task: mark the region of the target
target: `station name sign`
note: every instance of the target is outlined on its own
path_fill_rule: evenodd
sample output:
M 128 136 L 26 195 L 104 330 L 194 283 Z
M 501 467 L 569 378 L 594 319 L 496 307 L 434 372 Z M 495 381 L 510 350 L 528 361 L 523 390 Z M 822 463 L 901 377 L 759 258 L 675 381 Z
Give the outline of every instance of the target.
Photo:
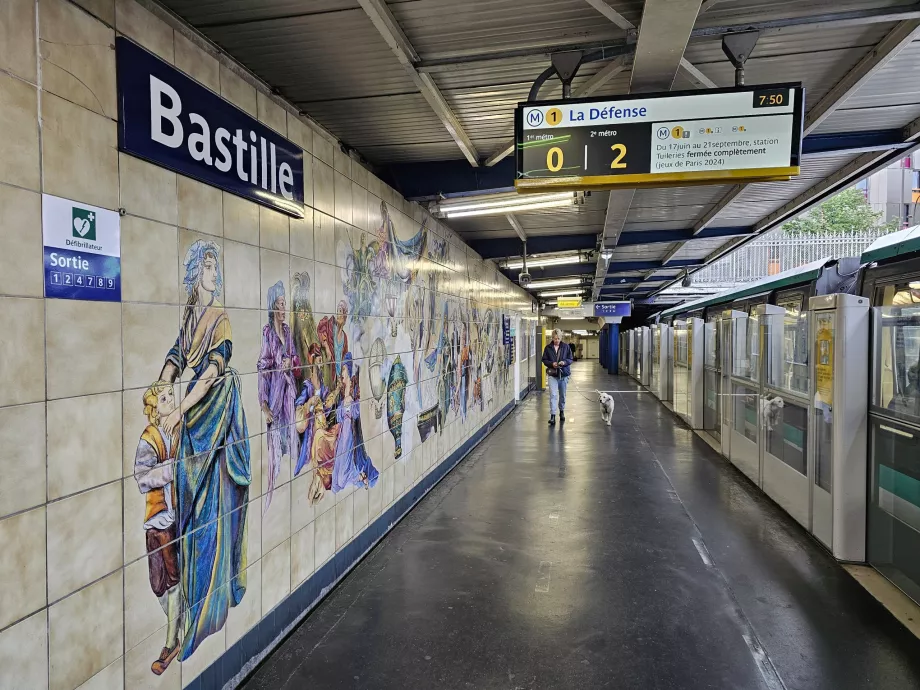
M 126 38 L 119 36 L 116 40 L 117 77 L 119 116 L 119 150 L 295 217 L 304 216 L 304 188 L 303 153 L 301 148 L 194 80 Z
M 598 99 L 585 99 L 523 103 L 517 107 L 515 121 L 517 167 L 515 185 L 519 191 L 575 190 L 727 183 L 788 179 L 800 173 L 804 93 L 800 84 L 779 84 Z

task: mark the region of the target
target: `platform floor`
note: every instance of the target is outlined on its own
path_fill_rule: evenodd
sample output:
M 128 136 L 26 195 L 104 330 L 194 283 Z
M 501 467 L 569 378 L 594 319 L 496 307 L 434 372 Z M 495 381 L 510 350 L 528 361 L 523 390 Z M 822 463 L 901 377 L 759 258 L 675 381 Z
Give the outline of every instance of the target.
M 791 519 L 652 397 L 625 376 L 609 377 L 595 361 L 574 364 L 565 426 L 548 427 L 548 395 L 531 395 L 405 519 L 254 673 L 244 686 L 248 690 L 321 688 L 476 689 L 634 688 L 639 689 L 751 688 L 819 690 L 920 688 L 920 642 L 902 626 Z M 595 406 L 573 388 L 618 390 L 613 426 L 603 426 Z

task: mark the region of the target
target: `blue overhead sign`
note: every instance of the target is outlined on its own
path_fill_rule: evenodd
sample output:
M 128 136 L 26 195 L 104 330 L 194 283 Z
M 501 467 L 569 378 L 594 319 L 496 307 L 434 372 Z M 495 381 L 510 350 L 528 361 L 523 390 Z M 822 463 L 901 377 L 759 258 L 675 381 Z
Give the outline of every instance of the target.
M 117 37 L 116 42 L 119 117 L 119 150 L 296 217 L 304 216 L 304 193 L 303 151 L 298 146 L 170 65 L 124 37 Z
M 599 317 L 627 317 L 631 315 L 631 302 L 624 301 L 618 302 L 594 302 L 594 316 Z

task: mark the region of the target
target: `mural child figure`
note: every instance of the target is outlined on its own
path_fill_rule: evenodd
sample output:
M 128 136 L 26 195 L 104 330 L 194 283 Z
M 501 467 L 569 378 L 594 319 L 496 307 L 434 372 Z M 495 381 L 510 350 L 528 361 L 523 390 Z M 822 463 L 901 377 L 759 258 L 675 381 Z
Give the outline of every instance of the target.
M 194 373 L 180 404 L 160 422 L 165 436 L 178 433 L 177 461 L 174 480 L 177 537 L 180 541 L 179 556 L 180 586 L 187 604 L 183 621 L 184 635 L 178 657 L 181 662 L 191 656 L 206 637 L 223 629 L 231 606 L 239 605 L 246 591 L 247 507 L 251 477 L 249 436 L 242 403 L 239 374 L 229 366 L 233 348 L 229 317 L 217 298 L 221 292 L 220 248 L 212 241 L 196 240 L 186 252 L 184 282 L 188 296 L 176 342 L 168 353 L 159 379 L 173 384 L 187 368 Z
M 336 418 L 340 427 L 336 446 L 334 467 L 332 479 L 332 491 L 338 492 L 350 485 L 367 488 L 372 487 L 376 484 L 379 474 L 366 451 L 360 419 L 360 398 L 357 367 L 354 366 L 351 354 L 346 353 L 341 372 L 341 384 L 342 398 L 336 410 Z
M 331 486 L 331 476 L 334 463 L 334 455 L 338 431 L 338 425 L 329 430 L 327 421 L 329 414 L 325 404 L 327 398 L 332 404 L 335 399 L 335 390 L 332 395 L 322 379 L 323 360 L 322 349 L 319 344 L 313 344 L 308 351 L 308 377 L 295 403 L 296 432 L 303 435 L 294 474 L 298 475 L 305 467 L 315 472 L 308 491 L 308 499 L 313 503 L 321 500 L 325 490 Z
M 172 385 L 164 381 L 156 381 L 143 394 L 144 411 L 148 424 L 141 436 L 135 455 L 134 475 L 146 503 L 144 523 L 150 585 L 154 594 L 158 599 L 167 617 L 166 640 L 158 659 L 151 664 L 153 674 L 161 675 L 180 651 L 179 640 L 183 602 L 179 586 L 180 578 L 179 558 L 176 541 L 174 477 L 177 441 L 175 434 L 166 433 L 161 424 L 176 408 Z
M 292 280 L 293 336 L 295 347 L 301 366 L 305 365 L 308 359 L 307 355 L 311 346 L 319 342 L 316 324 L 310 298 L 311 292 L 311 279 L 307 271 L 294 273 Z M 300 379 L 305 378 L 309 373 L 295 369 L 295 378 Z
M 283 457 L 296 458 L 298 454 L 298 434 L 294 425 L 295 400 L 297 396 L 294 371 L 300 369 L 300 361 L 295 349 L 291 330 L 286 321 L 286 301 L 283 281 L 278 281 L 268 290 L 267 299 L 269 317 L 262 334 L 262 345 L 257 367 L 259 374 L 259 401 L 267 425 L 268 484 L 263 511 L 269 508 Z
M 349 352 L 348 337 L 345 330 L 348 314 L 348 304 L 343 300 L 339 302 L 334 320 L 328 316 L 324 317 L 320 322 L 317 328 L 319 342 L 323 350 L 323 359 L 325 363 L 323 370 L 323 379 L 326 386 L 331 389 L 337 388 L 341 371 L 342 363 L 345 354 Z

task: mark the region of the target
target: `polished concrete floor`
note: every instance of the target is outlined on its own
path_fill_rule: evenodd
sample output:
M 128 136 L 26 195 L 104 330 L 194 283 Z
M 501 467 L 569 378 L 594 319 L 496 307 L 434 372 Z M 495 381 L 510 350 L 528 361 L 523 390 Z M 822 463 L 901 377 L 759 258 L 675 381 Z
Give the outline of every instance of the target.
M 920 644 L 783 512 L 629 378 L 608 376 L 594 361 L 573 365 L 565 426 L 548 427 L 548 395 L 533 395 L 442 481 L 255 672 L 244 686 L 248 690 L 320 688 L 490 689 L 699 688 L 779 689 L 920 688 Z M 602 425 L 595 404 L 580 396 L 574 387 L 618 391 L 612 427 Z

